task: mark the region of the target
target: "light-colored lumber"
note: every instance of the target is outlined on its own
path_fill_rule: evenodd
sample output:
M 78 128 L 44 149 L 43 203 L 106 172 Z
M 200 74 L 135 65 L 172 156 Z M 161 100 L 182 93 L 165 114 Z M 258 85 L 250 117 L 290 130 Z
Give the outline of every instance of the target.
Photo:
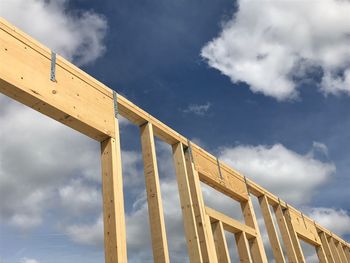
M 118 120 L 116 118 L 115 123 L 115 132 L 116 130 L 115 139 L 111 138 L 104 141 L 101 144 L 102 174 L 103 209 L 104 227 L 104 239 L 105 261 L 107 263 L 127 263 L 126 234 L 124 208 L 123 185 L 122 175 L 121 152 L 120 148 Z
M 211 222 L 221 221 L 225 230 L 229 232 L 234 233 L 245 232 L 248 238 L 251 239 L 255 238 L 257 234 L 255 229 L 240 222 L 226 215 L 211 208 L 207 207 L 206 208 L 206 212 L 211 219 Z
M 329 237 L 328 240 L 332 253 L 333 256 L 336 263 L 342 263 L 342 260 L 340 256 L 339 252 L 335 243 L 335 239 L 334 241 L 333 237 Z
M 239 232 L 235 234 L 235 238 L 238 252 L 239 258 L 241 263 L 251 263 L 253 262 L 250 254 L 249 244 L 245 232 Z
M 56 81 L 50 81 L 51 54 L 50 50 L 0 17 L 0 62 L 0 92 L 64 124 L 102 143 L 102 164 L 103 174 L 108 177 L 103 179 L 104 203 L 105 245 L 106 262 L 125 262 L 126 254 L 124 211 L 120 157 L 119 134 L 119 128 L 115 121 L 113 90 L 101 83 L 58 55 L 56 63 Z M 224 194 L 244 204 L 248 203 L 245 218 L 248 225 L 246 236 L 252 243 L 252 256 L 265 263 L 263 248 L 255 215 L 249 215 L 250 211 L 255 212 L 249 206 L 250 199 L 245 182 L 249 188 L 249 192 L 257 197 L 265 195 L 269 204 L 274 207 L 288 256 L 289 262 L 297 262 L 292 253 L 297 254 L 300 262 L 304 261 L 300 247 L 299 238 L 323 250 L 329 262 L 332 262 L 324 242 L 317 235 L 322 232 L 331 237 L 330 249 L 334 262 L 344 261 L 344 257 L 349 257 L 349 244 L 335 234 L 303 215 L 301 219 L 299 210 L 280 202 L 279 198 L 249 179 L 245 181 L 242 175 L 224 163 L 218 162 L 217 158 L 193 143 L 194 169 L 197 178 Z M 182 183 L 179 189 L 185 189 L 185 193 L 181 193 L 183 202 L 187 207 L 183 207 L 184 212 L 187 231 L 186 236 L 191 243 L 190 247 L 196 248 L 198 242 L 201 250 L 192 249 L 190 254 L 199 254 L 192 260 L 201 261 L 201 251 L 208 251 L 206 258 L 211 259 L 210 253 L 216 249 L 204 249 L 214 247 L 210 231 L 206 231 L 210 225 L 208 216 L 203 216 L 204 204 L 201 205 L 201 195 L 197 180 L 195 185 L 189 184 L 186 169 L 186 164 L 179 158 L 182 168 L 177 167 L 178 181 Z M 154 135 L 169 144 L 174 145 L 173 149 L 177 149 L 180 143 L 183 152 L 183 146 L 188 147 L 188 140 L 183 136 L 143 110 L 122 96 L 118 95 L 118 110 L 120 115 L 126 118 L 134 124 L 139 125 L 149 122 L 152 126 Z M 223 228 L 227 227 L 232 231 L 238 231 L 231 225 L 223 223 Z M 288 209 L 289 217 L 287 221 L 283 215 L 284 209 Z M 197 229 L 202 224 L 206 225 L 203 230 Z M 175 156 L 181 157 L 180 150 Z M 107 204 L 106 200 L 112 200 L 111 204 Z M 342 249 L 343 253 L 337 248 L 335 244 Z M 191 212 L 194 219 L 188 217 Z M 198 238 L 202 241 L 192 241 Z M 191 224 L 195 224 L 193 230 Z M 198 205 L 200 209 L 194 208 Z
M 329 262 L 326 255 L 322 245 L 318 245 L 320 246 L 315 246 L 316 253 L 318 257 L 320 263 L 327 263 Z
M 192 148 L 193 161 L 195 166 L 196 171 L 198 171 L 201 181 L 202 181 L 211 186 L 217 190 L 231 197 L 235 200 L 239 201 L 243 201 L 248 200 L 248 195 L 246 187 L 242 176 L 241 178 L 235 173 L 233 173 L 222 165 L 221 166 L 221 162 L 218 163 L 217 159 L 212 157 L 208 155 L 198 147 L 194 146 Z
M 250 240 L 251 249 L 251 253 L 252 259 L 256 262 L 267 263 L 267 259 L 262 239 L 259 228 L 254 210 L 250 195 L 249 197 L 248 195 L 248 201 L 241 202 L 241 205 L 242 211 L 246 224 L 252 228 L 255 229 L 256 233 L 256 237 Z
M 334 258 L 332 252 L 329 242 L 328 242 L 326 234 L 324 232 L 320 232 L 319 234 L 322 244 L 323 249 L 329 263 L 336 263 Z
M 345 263 L 347 263 L 347 259 L 341 243 L 339 242 L 337 242 L 336 246 L 338 250 L 338 252 L 342 262 Z
M 196 223 L 195 216 L 188 177 L 184 154 L 184 151 L 182 143 L 178 143 L 173 145 L 173 156 L 175 168 L 178 187 L 180 200 L 182 211 L 184 226 L 189 256 L 191 263 L 203 262 Z
M 350 248 L 348 246 L 344 246 L 344 250 L 346 257 L 348 261 L 349 263 L 350 261 Z
M 213 235 L 210 222 L 208 216 L 206 215 L 204 203 L 203 196 L 200 184 L 198 173 L 194 168 L 191 155 L 191 150 L 189 147 L 185 153 L 185 158 L 188 177 L 189 185 L 191 190 L 191 194 L 194 210 L 197 228 L 200 245 L 202 254 L 203 262 L 218 263 L 217 258 L 214 241 Z
M 295 252 L 293 243 L 289 232 L 289 227 L 288 229 L 286 221 L 281 205 L 277 205 L 273 207 L 276 217 L 277 221 L 281 234 L 283 242 L 285 247 L 288 260 L 289 263 L 298 263 L 298 261 L 297 256 Z
M 169 262 L 169 257 L 168 246 L 165 228 L 164 216 L 161 195 L 157 162 L 156 155 L 152 123 L 147 123 L 140 127 L 142 152 L 144 164 L 145 183 L 147 195 L 149 218 L 151 232 L 152 246 L 154 262 L 160 263 Z
M 259 202 L 264 220 L 266 228 L 270 242 L 272 251 L 276 262 L 282 263 L 286 262 L 285 261 L 282 249 L 279 240 L 273 220 L 268 201 L 267 197 L 264 195 L 260 197 L 259 198 Z
M 231 263 L 231 261 L 229 253 L 226 239 L 224 230 L 223 225 L 221 221 L 217 221 L 212 224 L 212 228 L 214 236 L 216 250 L 218 262 L 221 263 Z
M 56 70 L 57 82 L 50 81 L 51 51 L 41 46 L 33 44 L 29 38 L 22 37 L 24 34 L 13 27 L 0 18 L 0 61 L 5 62 L 0 64 L 0 92 L 50 117 L 99 141 L 103 141 L 109 137 L 114 137 L 114 125 L 113 100 L 109 97 L 89 85 L 80 78 L 81 72 L 77 71 L 71 71 L 67 68 L 65 60 L 61 57 L 57 56 Z
M 294 228 L 292 223 L 291 218 L 288 207 L 284 212 L 285 218 L 286 218 L 287 228 L 288 226 L 290 236 L 293 243 L 293 246 L 298 259 L 298 261 L 299 263 L 303 263 L 307 262 L 305 260 L 298 236 Z

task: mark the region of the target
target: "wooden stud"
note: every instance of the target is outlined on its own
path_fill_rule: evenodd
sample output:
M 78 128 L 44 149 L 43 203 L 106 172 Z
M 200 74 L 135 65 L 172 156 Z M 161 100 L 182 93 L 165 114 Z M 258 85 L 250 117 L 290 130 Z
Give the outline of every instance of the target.
M 270 208 L 267 197 L 264 195 L 260 197 L 259 198 L 259 202 L 264 220 L 271 246 L 275 260 L 280 263 L 284 263 L 285 261 L 283 253 L 278 237 L 271 213 Z
M 291 237 L 289 232 L 289 228 L 287 226 L 286 220 L 283 213 L 281 205 L 277 205 L 273 207 L 276 217 L 278 225 L 280 230 L 284 245 L 286 249 L 286 253 L 288 258 L 288 262 L 293 263 L 298 263 L 297 255 L 296 255 Z
M 329 263 L 329 260 L 328 262 L 327 257 L 322 246 L 315 246 L 316 253 L 318 257 L 320 263 Z
M 344 250 L 346 257 L 348 261 L 349 263 L 350 261 L 350 248 L 346 246 L 344 246 Z
M 340 256 L 341 260 L 343 263 L 347 263 L 347 259 L 341 243 L 339 242 L 337 242 L 336 246 L 338 250 L 338 252 Z
M 339 252 L 337 248 L 334 240 L 333 237 L 329 237 L 328 240 L 332 253 L 333 256 L 336 263 L 342 263 L 341 256 L 340 258 Z
M 324 232 L 320 232 L 319 234 L 324 252 L 326 255 L 327 259 L 329 263 L 336 263 L 332 253 L 330 245 L 328 241 L 325 233 Z
M 208 216 L 206 215 L 203 197 L 198 174 L 194 167 L 191 156 L 190 149 L 185 152 L 185 158 L 188 177 L 189 184 L 191 191 L 191 195 L 195 216 L 198 234 L 202 254 L 203 262 L 218 263 L 216 254 L 214 240 L 210 222 Z
M 144 166 L 145 183 L 147 195 L 149 218 L 151 233 L 153 254 L 154 262 L 160 263 L 169 262 L 169 256 L 167 240 L 165 228 L 164 216 L 161 195 L 157 162 L 156 155 L 152 124 L 148 123 L 140 127 L 142 151 Z
M 182 143 L 177 143 L 172 146 L 173 150 L 173 156 L 179 193 L 183 217 L 184 227 L 188 249 L 189 257 L 191 263 L 203 262 L 196 223 L 195 216 L 189 183 L 187 171 L 184 154 L 184 151 Z
M 248 241 L 246 236 L 245 232 L 240 232 L 235 234 L 235 238 L 238 251 L 238 253 L 240 260 L 241 263 L 251 263 L 253 262 L 250 254 Z M 259 262 L 258 260 L 257 262 Z
M 302 251 L 299 239 L 296 232 L 293 227 L 293 225 L 291 221 L 291 219 L 288 208 L 284 210 L 284 215 L 286 219 L 287 227 L 288 227 L 290 236 L 293 243 L 293 246 L 298 259 L 298 262 L 300 263 L 304 263 L 306 262 Z
M 245 201 L 241 202 L 241 205 L 242 211 L 245 221 L 246 224 L 256 230 L 256 237 L 250 240 L 251 251 L 252 257 L 254 261 L 255 262 L 268 263 L 267 259 L 261 236 L 258 224 L 256 218 L 252 202 L 250 196 L 248 196 L 248 201 Z
M 119 129 L 118 120 L 115 118 L 115 132 L 116 130 L 115 138 L 109 138 L 101 143 L 102 175 L 103 208 L 104 226 L 104 237 L 105 259 L 106 263 L 127 263 L 126 232 L 124 210 L 123 183 L 122 174 L 121 154 L 119 136 Z
M 227 243 L 224 230 L 223 225 L 221 221 L 217 221 L 212 224 L 212 226 L 214 237 L 216 250 L 218 261 L 220 263 L 231 263 L 231 261 L 227 245 Z

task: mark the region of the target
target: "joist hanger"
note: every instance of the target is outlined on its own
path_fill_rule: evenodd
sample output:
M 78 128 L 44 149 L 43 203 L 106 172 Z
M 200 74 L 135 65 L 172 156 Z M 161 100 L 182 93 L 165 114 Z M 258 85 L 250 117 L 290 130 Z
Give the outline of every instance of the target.
M 51 81 L 56 82 L 56 53 L 52 51 L 51 54 L 51 64 L 50 79 Z
M 113 94 L 114 108 L 114 112 L 115 118 L 119 119 L 118 118 L 118 107 L 117 96 L 118 96 L 117 92 L 113 90 Z
M 223 179 L 222 173 L 221 170 L 220 163 L 218 158 L 216 158 L 218 168 L 219 174 L 221 179 Z
M 187 150 L 189 154 L 190 161 L 193 163 L 193 156 L 191 143 L 189 139 L 187 139 Z

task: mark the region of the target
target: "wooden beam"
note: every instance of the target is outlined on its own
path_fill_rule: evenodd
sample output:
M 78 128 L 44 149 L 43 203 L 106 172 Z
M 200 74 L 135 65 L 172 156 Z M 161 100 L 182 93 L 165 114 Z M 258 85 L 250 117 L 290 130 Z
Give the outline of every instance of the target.
M 248 241 L 245 232 L 239 232 L 235 234 L 235 238 L 238 251 L 239 258 L 241 263 L 251 263 L 253 262 L 250 254 Z
M 329 262 L 326 255 L 322 245 L 318 245 L 320 246 L 315 246 L 316 253 L 318 257 L 320 263 L 329 263 Z
M 104 239 L 105 261 L 107 263 L 127 263 L 126 234 L 124 211 L 123 183 L 122 176 L 121 152 L 120 147 L 118 119 L 115 119 L 115 132 L 116 130 L 115 139 L 111 138 L 104 141 L 101 144 L 102 174 L 103 209 L 104 225 Z
M 282 263 L 286 262 L 285 261 L 282 249 L 279 240 L 273 220 L 272 215 L 270 210 L 270 206 L 267 198 L 264 194 L 263 196 L 259 197 L 259 202 L 264 220 L 266 228 L 270 242 L 272 251 L 276 262 Z
M 348 246 L 344 246 L 344 249 L 346 257 L 348 261 L 349 263 L 350 261 L 350 248 Z
M 0 61 L 6 61 L 6 63 L 0 63 L 0 92 L 46 115 L 98 141 L 102 141 L 110 137 L 115 137 L 114 125 L 113 100 L 107 95 L 84 81 L 86 77 L 83 72 L 59 56 L 57 56 L 56 65 L 56 71 L 57 81 L 50 81 L 51 51 L 39 44 L 19 30 L 9 24 L 0 17 Z
M 329 263 L 336 263 L 332 253 L 330 245 L 327 239 L 327 237 L 325 233 L 324 232 L 320 232 L 319 234 L 321 241 L 324 252 L 326 255 L 327 259 Z
M 256 237 L 250 240 L 251 248 L 251 255 L 254 262 L 257 262 L 268 263 L 260 232 L 253 206 L 250 196 L 248 196 L 248 201 L 241 202 L 241 206 L 243 215 L 246 223 L 251 228 L 255 229 L 256 233 Z
M 182 143 L 177 143 L 172 146 L 173 150 L 173 156 L 179 193 L 183 217 L 184 227 L 188 249 L 189 257 L 191 263 L 203 262 L 196 223 L 195 216 L 188 177 L 184 154 L 184 151 Z
M 340 263 L 342 263 L 342 260 L 340 256 L 339 252 L 335 243 L 335 239 L 334 241 L 333 237 L 329 237 L 328 240 L 332 253 L 333 257 L 335 261 L 335 262 Z
M 274 208 L 275 216 L 276 214 L 277 223 L 279 227 L 284 245 L 286 249 L 286 253 L 288 258 L 288 262 L 293 263 L 298 263 L 298 261 L 297 256 L 295 252 L 294 247 L 289 231 L 285 217 L 281 206 L 277 205 L 272 208 Z
M 211 218 L 211 222 L 221 221 L 225 230 L 229 232 L 234 233 L 245 232 L 248 238 L 251 239 L 255 238 L 257 234 L 256 235 L 256 230 L 251 227 L 244 224 L 230 217 L 211 208 L 207 207 L 205 208 L 207 215 Z
M 303 253 L 298 236 L 295 230 L 291 221 L 291 218 L 288 207 L 287 209 L 284 210 L 284 214 L 286 219 L 287 227 L 288 227 L 290 236 L 293 243 L 293 246 L 298 259 L 298 262 L 301 263 L 306 263 Z
M 191 150 L 192 149 L 188 148 L 185 153 L 185 158 L 188 177 L 189 184 L 191 191 L 191 195 L 195 216 L 200 245 L 203 259 L 203 262 L 217 263 L 217 257 L 215 249 L 214 239 L 209 218 L 206 214 L 202 191 L 201 188 L 198 173 L 194 168 L 193 162 L 192 161 Z
M 344 251 L 341 243 L 339 242 L 337 242 L 336 246 L 338 250 L 341 260 L 343 263 L 347 263 L 348 262 Z
M 195 166 L 195 170 L 199 173 L 200 180 L 211 186 L 217 190 L 230 197 L 237 201 L 244 201 L 248 200 L 248 193 L 243 178 L 238 175 L 230 170 L 226 169 L 224 165 L 215 158 L 210 156 L 206 152 L 195 146 L 192 147 L 193 161 Z
M 216 250 L 218 262 L 221 263 L 231 263 L 231 261 L 229 253 L 226 239 L 224 230 L 223 225 L 221 221 L 217 221 L 212 224 L 212 226 L 214 237 Z
M 165 228 L 164 216 L 161 195 L 157 162 L 156 155 L 152 124 L 148 123 L 140 127 L 142 152 L 144 164 L 145 183 L 147 195 L 149 218 L 151 233 L 153 254 L 154 262 L 160 263 L 169 262 L 169 256 L 167 240 Z

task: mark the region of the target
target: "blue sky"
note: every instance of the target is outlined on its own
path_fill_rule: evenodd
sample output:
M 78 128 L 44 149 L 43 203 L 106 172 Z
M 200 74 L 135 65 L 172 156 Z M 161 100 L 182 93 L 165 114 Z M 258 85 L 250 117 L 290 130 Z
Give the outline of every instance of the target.
M 235 2 L 226 0 L 210 1 L 108 1 L 74 0 L 42 1 L 6 0 L 0 3 L 0 15 L 4 17 L 78 65 L 87 72 L 185 136 L 196 142 L 225 161 L 323 223 L 350 241 L 350 178 L 348 170 L 350 162 L 350 118 L 347 110 L 350 100 L 350 51 L 349 47 L 350 20 L 347 15 L 350 10 L 350 3 L 331 0 L 322 0 L 318 6 L 314 3 L 250 1 Z M 1 96 L 0 101 L 0 136 L 5 142 L 0 148 L 0 195 L 7 201 L 1 201 L 0 232 L 0 263 L 101 262 L 103 258 L 100 215 L 99 146 L 100 145 Z M 145 262 L 152 259 L 147 241 L 150 235 L 141 226 L 147 218 L 138 129 L 122 120 L 122 142 L 129 244 L 131 262 Z M 162 189 L 175 195 L 166 197 L 169 209 L 177 201 L 169 147 L 159 142 L 157 146 L 162 185 Z M 186 253 L 181 235 L 181 219 L 170 220 L 180 210 L 175 210 L 166 215 L 167 229 L 173 262 L 184 261 Z M 25 142 L 29 149 L 36 149 L 34 156 L 27 148 L 22 154 L 10 149 Z M 9 168 L 13 161 L 10 156 L 20 158 L 22 168 Z M 17 184 L 22 180 L 28 183 L 21 188 Z M 38 165 L 45 167 L 44 172 L 36 169 Z M 22 138 L 10 139 L 10 133 Z M 6 203 L 16 202 L 10 209 Z M 214 195 L 207 189 L 207 196 Z M 71 202 L 76 197 L 80 202 Z

